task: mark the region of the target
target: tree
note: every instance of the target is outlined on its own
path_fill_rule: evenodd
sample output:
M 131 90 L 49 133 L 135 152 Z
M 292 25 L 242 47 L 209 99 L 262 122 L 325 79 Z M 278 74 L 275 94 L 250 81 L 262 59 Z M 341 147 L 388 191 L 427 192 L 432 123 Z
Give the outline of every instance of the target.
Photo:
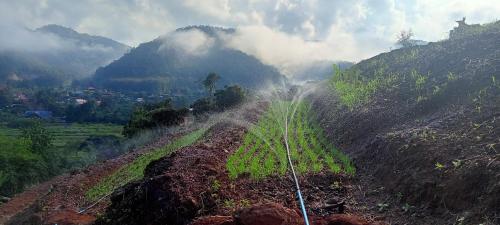
M 203 82 L 203 85 L 209 94 L 210 96 L 214 96 L 213 95 L 215 91 L 216 86 L 216 82 L 220 79 L 220 76 L 215 73 L 209 73 Z
M 30 150 L 35 153 L 41 155 L 45 157 L 48 149 L 52 147 L 52 143 L 54 139 L 53 135 L 44 127 L 43 126 L 40 121 L 36 121 L 31 127 L 22 129 L 22 137 L 30 141 Z
M 123 133 L 125 137 L 131 137 L 143 130 L 149 129 L 157 127 L 167 126 L 172 126 L 181 124 L 184 120 L 184 118 L 188 112 L 188 110 L 184 108 L 178 109 L 174 109 L 171 104 L 171 100 L 169 99 L 164 101 L 156 104 L 147 104 L 143 106 L 137 107 L 134 111 L 128 123 L 124 126 Z
M 55 114 L 57 115 L 61 115 L 63 113 L 63 109 L 62 108 L 57 102 L 56 96 L 57 96 L 61 95 L 56 91 L 52 89 L 42 89 L 38 91 L 37 91 L 34 96 L 35 101 L 38 106 L 51 111 Z
M 4 88 L 0 87 L 0 107 L 4 107 L 10 104 L 11 103 L 11 99 L 9 91 L 7 88 Z
M 212 101 L 207 98 L 203 98 L 196 100 L 191 106 L 191 107 L 193 110 L 193 114 L 197 116 L 210 112 L 210 111 L 215 109 L 215 107 Z
M 40 156 L 30 151 L 30 141 L 22 138 L 13 138 L 5 136 L 0 136 L 0 195 L 10 196 L 23 190 L 25 186 L 39 182 L 46 178 L 48 173 L 47 169 L 47 165 Z
M 215 93 L 216 103 L 217 109 L 222 111 L 228 108 L 233 107 L 243 102 L 245 98 L 245 94 L 243 90 L 240 86 L 236 85 L 232 86 L 226 86 L 224 90 L 219 90 Z
M 407 31 L 401 31 L 397 38 L 397 44 L 403 47 L 404 48 L 410 47 L 414 46 L 414 42 L 413 42 L 412 38 L 414 35 L 414 34 L 411 29 Z

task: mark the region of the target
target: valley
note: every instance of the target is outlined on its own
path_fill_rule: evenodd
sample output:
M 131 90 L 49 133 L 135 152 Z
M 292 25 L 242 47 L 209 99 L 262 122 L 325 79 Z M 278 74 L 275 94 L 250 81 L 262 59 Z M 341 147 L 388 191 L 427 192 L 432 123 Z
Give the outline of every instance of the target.
M 19 40 L 7 39 L 0 34 L 0 112 L 0 225 L 357 225 L 500 225 L 500 22 L 485 16 L 490 22 L 480 24 L 470 23 L 464 16 L 451 31 L 446 22 L 424 23 L 418 7 L 394 2 L 376 9 L 361 0 L 356 6 L 319 2 L 303 3 L 277 2 L 274 7 L 254 9 L 251 14 L 231 15 L 235 2 L 225 2 L 229 14 L 212 14 L 221 6 L 211 8 L 197 1 L 198 11 L 172 17 L 169 13 L 190 8 L 189 2 L 162 5 L 149 1 L 116 4 L 100 3 L 108 14 L 93 8 L 84 21 L 68 20 L 53 2 L 47 1 L 55 9 L 38 9 L 52 15 L 47 21 L 62 20 L 74 26 L 41 25 L 37 19 L 33 29 L 0 23 L 0 29 L 10 30 Z M 291 20 L 294 9 L 316 12 L 293 28 L 282 22 Z M 395 42 L 386 36 L 411 23 L 422 36 L 416 36 L 411 29 L 400 31 Z M 380 17 L 388 6 L 403 23 Z M 475 2 L 466 6 L 458 4 L 446 6 L 462 9 L 461 13 L 477 10 Z M 328 6 L 339 6 L 338 14 L 314 11 Z M 421 25 L 432 31 L 446 33 L 440 40 Z M 316 20 L 331 17 L 328 28 Z M 152 9 L 156 10 L 151 17 L 138 14 Z M 458 12 L 447 10 L 446 18 L 456 17 Z M 367 18 L 372 21 L 362 27 L 351 21 L 363 22 Z M 45 15 L 30 11 L 45 24 Z M 262 4 L 251 1 L 243 8 Z M 104 22 L 113 17 L 113 27 Z M 138 10 L 118 17 L 131 8 Z M 0 6 L 17 8 L 0 1 Z M 158 15 L 164 20 L 147 20 Z M 49 10 L 56 10 L 58 16 L 53 16 Z M 157 33 L 166 27 L 171 31 Z

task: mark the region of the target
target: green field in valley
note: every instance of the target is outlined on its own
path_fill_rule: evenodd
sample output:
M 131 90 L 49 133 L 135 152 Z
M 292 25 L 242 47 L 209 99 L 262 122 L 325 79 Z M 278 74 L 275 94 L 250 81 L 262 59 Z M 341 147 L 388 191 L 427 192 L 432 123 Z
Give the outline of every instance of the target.
M 107 124 L 82 124 L 74 123 L 70 124 L 62 123 L 47 123 L 43 126 L 47 128 L 54 137 L 53 143 L 55 147 L 60 148 L 65 148 L 69 146 L 78 145 L 84 141 L 89 137 L 94 136 L 112 136 L 121 137 L 122 127 L 121 125 Z M 0 126 L 0 135 L 10 137 L 17 137 L 22 134 L 20 129 L 10 128 L 4 126 Z

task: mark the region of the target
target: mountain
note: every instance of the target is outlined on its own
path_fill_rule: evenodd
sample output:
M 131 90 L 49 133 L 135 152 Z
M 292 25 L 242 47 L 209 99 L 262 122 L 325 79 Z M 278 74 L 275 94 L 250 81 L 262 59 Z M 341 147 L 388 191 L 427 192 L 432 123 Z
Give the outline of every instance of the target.
M 358 173 L 379 185 L 390 195 L 397 193 L 402 196 L 386 204 L 397 205 L 403 203 L 423 210 L 417 222 L 409 213 L 406 221 L 391 220 L 399 224 L 454 224 L 458 215 L 465 215 L 462 224 L 480 224 L 486 218 L 493 218 L 491 224 L 499 224 L 500 206 L 499 159 L 500 113 L 500 21 L 488 24 L 476 26 L 463 26 L 450 32 L 450 39 L 394 50 L 363 61 L 344 71 L 338 71 L 312 102 L 318 103 L 313 108 L 333 143 L 352 156 L 359 167 Z
M 111 39 L 99 36 L 94 36 L 87 34 L 79 33 L 69 28 L 56 25 L 48 25 L 37 29 L 34 31 L 56 36 L 59 38 L 69 46 L 68 48 L 64 48 L 60 51 L 56 52 L 46 59 L 46 62 L 51 65 L 55 65 L 64 70 L 72 73 L 79 77 L 92 75 L 98 67 L 105 65 L 120 57 L 130 49 L 130 47 Z
M 79 79 L 87 77 L 93 74 L 98 67 L 105 65 L 118 58 L 131 48 L 125 45 L 108 38 L 79 33 L 71 29 L 57 25 L 47 25 L 34 30 L 23 30 L 23 38 L 39 43 L 20 43 L 19 46 L 8 48 L 0 48 L 0 78 L 4 79 L 13 84 L 28 86 L 34 85 L 43 86 L 59 85 L 66 83 L 74 79 Z M 36 50 L 33 46 L 37 46 Z
M 238 50 L 226 47 L 224 38 L 234 33 L 235 29 L 229 29 L 206 26 L 191 26 L 178 29 L 171 33 L 146 43 L 141 44 L 119 59 L 104 67 L 98 69 L 92 81 L 95 85 L 111 89 L 123 91 L 142 91 L 151 92 L 160 91 L 175 95 L 191 96 L 204 94 L 201 82 L 210 72 L 217 73 L 221 78 L 218 82 L 219 87 L 231 84 L 239 84 L 248 88 L 257 88 L 269 83 L 277 84 L 284 81 L 285 77 L 275 68 L 264 64 L 254 57 Z

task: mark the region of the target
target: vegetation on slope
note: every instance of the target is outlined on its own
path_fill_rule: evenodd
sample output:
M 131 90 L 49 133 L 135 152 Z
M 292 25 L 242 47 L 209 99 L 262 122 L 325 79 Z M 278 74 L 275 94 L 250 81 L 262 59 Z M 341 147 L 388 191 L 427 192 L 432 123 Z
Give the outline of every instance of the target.
M 206 131 L 205 127 L 192 132 L 172 141 L 170 144 L 147 153 L 139 157 L 129 164 L 125 165 L 107 177 L 106 177 L 86 193 L 86 198 L 91 201 L 97 200 L 102 197 L 111 194 L 116 189 L 130 182 L 140 180 L 144 175 L 144 170 L 151 162 L 159 159 L 181 148 L 192 144 L 200 138 Z
M 376 178 L 390 193 L 400 193 L 398 198 L 391 202 L 390 206 L 421 206 L 434 214 L 418 222 L 422 224 L 434 224 L 455 223 L 458 217 L 465 224 L 498 223 L 499 206 L 497 177 L 500 170 L 499 155 L 499 126 L 498 113 L 500 109 L 500 63 L 498 59 L 500 42 L 500 21 L 482 27 L 478 30 L 475 26 L 458 37 L 421 46 L 414 46 L 395 50 L 363 61 L 344 71 L 336 71 L 329 83 L 328 90 L 323 90 L 314 103 L 314 110 L 332 142 L 339 145 L 352 156 L 365 173 Z
M 178 35 L 194 33 L 204 35 L 215 42 L 203 54 L 184 52 L 171 44 L 167 37 L 160 37 L 150 42 L 144 43 L 133 49 L 122 57 L 108 65 L 97 70 L 92 82 L 106 88 L 126 92 L 139 91 L 168 93 L 172 95 L 183 95 L 193 100 L 203 95 L 203 91 L 197 84 L 204 79 L 207 71 L 217 73 L 221 77 L 218 87 L 222 87 L 226 85 L 238 84 L 246 88 L 259 87 L 267 83 L 278 83 L 286 79 L 274 67 L 264 64 L 254 57 L 239 51 L 224 46 L 223 39 L 219 37 L 219 33 L 230 35 L 235 30 L 204 26 L 195 26 L 176 30 L 173 35 Z
M 107 38 L 79 33 L 69 28 L 56 25 L 47 25 L 32 31 L 26 31 L 26 35 L 30 35 L 33 40 L 40 40 L 40 46 L 52 46 L 56 43 L 55 47 L 45 49 L 33 50 L 28 47 L 30 43 L 26 43 L 26 46 L 12 46 L 12 48 L 0 50 L 0 79 L 6 82 L 9 86 L 24 87 L 56 87 L 64 85 L 69 85 L 72 80 L 87 77 L 93 73 L 98 67 L 103 66 L 122 55 L 129 50 L 128 46 Z M 50 44 L 45 42 L 55 42 Z
M 150 104 L 142 105 L 136 108 L 133 113 L 129 121 L 125 126 L 123 130 L 123 134 L 127 137 L 131 137 L 144 130 L 156 128 L 160 127 L 178 125 L 184 122 L 184 118 L 188 113 L 188 109 L 184 108 L 178 109 L 174 109 L 172 105 L 170 100 L 166 100 L 156 104 Z
M 289 120 L 288 127 L 289 131 L 288 136 L 291 157 L 295 167 L 299 173 L 304 174 L 309 172 L 314 173 L 318 173 L 325 169 L 335 173 L 344 172 L 348 174 L 354 174 L 355 169 L 349 158 L 329 143 L 326 139 L 321 128 L 313 121 L 309 120 L 309 105 L 303 102 L 295 103 L 281 101 L 279 102 L 273 102 L 268 111 L 259 121 L 255 126 L 251 127 L 248 133 L 244 138 L 244 143 L 228 158 L 227 165 L 227 169 L 231 178 L 235 178 L 243 174 L 248 174 L 253 178 L 260 179 L 273 175 L 284 175 L 288 168 L 287 151 L 284 143 L 285 127 L 285 115 Z M 296 110 L 294 114 L 292 118 L 292 110 Z
M 99 148 L 99 151 L 92 143 L 96 141 L 109 148 L 113 148 L 116 146 L 110 146 L 121 137 L 121 127 L 115 125 L 95 124 L 83 125 L 85 124 L 57 125 L 53 124 L 49 125 L 35 121 L 33 124 L 25 128 L 19 129 L 0 127 L 0 172 L 0 195 L 11 195 L 20 192 L 26 187 L 46 180 L 62 172 L 75 168 L 79 168 L 88 165 L 107 153 Z

